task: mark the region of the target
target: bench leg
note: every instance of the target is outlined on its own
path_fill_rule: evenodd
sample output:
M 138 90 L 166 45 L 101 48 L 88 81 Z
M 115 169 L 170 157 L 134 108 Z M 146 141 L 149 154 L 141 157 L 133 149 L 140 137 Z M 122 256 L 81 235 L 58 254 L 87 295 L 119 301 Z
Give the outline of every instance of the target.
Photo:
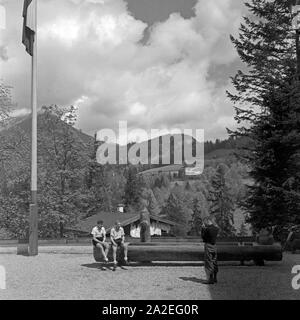
M 124 253 L 122 249 L 123 248 L 118 248 L 117 251 L 117 261 L 119 265 L 122 265 L 124 262 Z

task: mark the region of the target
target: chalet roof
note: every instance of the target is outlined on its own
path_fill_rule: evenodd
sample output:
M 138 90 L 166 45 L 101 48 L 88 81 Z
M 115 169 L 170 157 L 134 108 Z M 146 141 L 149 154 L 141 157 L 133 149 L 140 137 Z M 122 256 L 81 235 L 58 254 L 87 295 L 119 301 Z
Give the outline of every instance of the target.
M 99 213 L 99 214 L 92 216 L 80 221 L 76 226 L 71 229 L 75 229 L 79 231 L 87 232 L 91 232 L 92 228 L 97 225 L 97 220 L 103 220 L 105 229 L 108 231 L 113 227 L 116 221 L 120 221 L 120 222 L 123 227 L 135 222 L 137 222 L 140 218 L 140 214 L 118 213 Z M 178 225 L 176 222 L 154 215 L 150 215 L 151 219 L 159 222 L 173 226 Z

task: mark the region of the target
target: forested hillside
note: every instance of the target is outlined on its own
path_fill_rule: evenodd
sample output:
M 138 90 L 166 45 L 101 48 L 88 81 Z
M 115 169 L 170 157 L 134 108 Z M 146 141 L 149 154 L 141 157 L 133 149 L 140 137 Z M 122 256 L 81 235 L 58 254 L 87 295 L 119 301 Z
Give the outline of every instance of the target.
M 147 188 L 151 202 L 151 210 L 180 223 L 183 227 L 173 232 L 178 235 L 199 234 L 199 221 L 211 212 L 214 205 L 213 194 L 220 192 L 233 203 L 229 207 L 224 203 L 219 205 L 224 206 L 225 217 L 219 217 L 219 224 L 232 224 L 229 234 L 240 232 L 241 225 L 240 217 L 237 224 L 234 220 L 237 205 L 243 194 L 244 181 L 247 177 L 247 168 L 238 161 L 234 154 L 237 141 L 232 139 L 205 143 L 205 172 L 194 180 L 174 178 L 163 174 L 146 178 L 137 174 L 152 166 L 112 165 L 99 165 L 96 161 L 96 151 L 99 144 L 91 137 L 74 128 L 76 113 L 73 107 L 62 109 L 54 106 L 42 110 L 38 117 L 38 131 L 39 225 L 40 237 L 58 237 L 60 223 L 71 226 L 77 223 L 79 219 L 96 214 L 102 211 L 114 213 L 119 203 L 125 203 L 128 211 L 136 210 L 134 201 L 139 191 L 139 186 Z M 28 229 L 27 219 L 29 207 L 30 173 L 30 145 L 31 117 L 12 119 L 0 132 L 1 163 L 0 172 L 2 182 L 0 200 L 1 228 L 15 237 L 25 237 Z

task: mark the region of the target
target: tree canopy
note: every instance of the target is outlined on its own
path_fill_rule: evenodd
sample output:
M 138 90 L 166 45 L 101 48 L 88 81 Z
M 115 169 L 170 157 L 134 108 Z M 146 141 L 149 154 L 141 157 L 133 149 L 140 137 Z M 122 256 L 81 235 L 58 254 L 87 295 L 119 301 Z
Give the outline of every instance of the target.
M 291 221 L 300 221 L 299 211 L 300 195 L 300 151 L 300 87 L 298 78 L 296 74 L 297 59 L 296 54 L 296 34 L 292 27 L 293 16 L 290 11 L 290 0 L 252 0 L 245 3 L 250 12 L 241 25 L 238 38 L 230 37 L 241 59 L 246 65 L 245 71 L 239 70 L 232 80 L 235 90 L 227 94 L 234 104 L 236 113 L 235 119 L 239 125 L 238 129 L 230 132 L 233 137 L 247 137 L 247 145 L 241 148 L 240 155 L 250 168 L 250 176 L 254 179 L 254 184 L 249 186 L 245 200 L 241 203 L 250 215 L 248 221 L 252 223 L 255 228 L 261 228 L 270 225 L 283 225 Z

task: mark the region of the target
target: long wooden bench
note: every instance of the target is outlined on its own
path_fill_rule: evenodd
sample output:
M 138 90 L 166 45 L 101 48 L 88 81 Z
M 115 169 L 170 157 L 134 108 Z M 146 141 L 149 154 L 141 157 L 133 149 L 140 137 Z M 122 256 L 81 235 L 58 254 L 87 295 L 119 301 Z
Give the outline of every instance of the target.
M 167 261 L 174 262 L 183 261 L 185 262 L 204 261 L 204 248 L 203 244 L 191 243 L 148 243 L 146 244 L 140 243 L 138 244 L 131 244 L 128 248 L 128 260 L 134 262 L 140 262 Z M 227 244 L 223 243 L 218 245 L 218 261 L 238 261 L 242 262 L 249 261 L 254 261 L 256 265 L 264 265 L 264 261 L 282 261 L 282 248 L 280 244 L 268 245 L 259 245 L 254 243 L 250 245 L 241 245 L 237 243 L 233 244 Z M 97 262 L 102 262 L 103 260 L 99 249 L 94 248 L 94 257 Z M 109 255 L 109 259 L 112 260 L 112 254 L 110 249 Z
M 300 250 L 300 239 L 294 239 L 290 244 L 290 248 L 292 253 L 295 254 L 297 250 Z

